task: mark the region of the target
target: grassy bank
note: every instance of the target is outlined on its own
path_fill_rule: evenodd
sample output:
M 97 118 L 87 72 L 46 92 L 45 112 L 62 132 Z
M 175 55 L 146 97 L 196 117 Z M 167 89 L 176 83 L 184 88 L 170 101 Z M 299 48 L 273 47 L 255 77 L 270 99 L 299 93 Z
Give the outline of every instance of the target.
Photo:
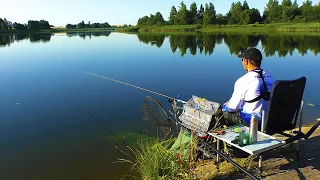
M 260 24 L 238 25 L 216 25 L 212 26 L 190 25 L 177 25 L 155 26 L 139 26 L 127 28 L 121 28 L 115 30 L 121 32 L 262 32 L 266 33 L 271 32 L 288 32 L 286 31 L 293 32 L 320 32 L 320 23 L 299 23 L 291 24 L 293 23 L 288 24 L 282 23 L 284 24 Z
M 4 31 L 0 31 L 0 34 L 20 34 L 37 33 L 56 33 L 73 32 L 108 32 L 113 31 L 116 29 L 114 28 L 91 28 L 75 29 L 57 28 L 51 28 L 53 29 L 45 30 L 16 30 Z

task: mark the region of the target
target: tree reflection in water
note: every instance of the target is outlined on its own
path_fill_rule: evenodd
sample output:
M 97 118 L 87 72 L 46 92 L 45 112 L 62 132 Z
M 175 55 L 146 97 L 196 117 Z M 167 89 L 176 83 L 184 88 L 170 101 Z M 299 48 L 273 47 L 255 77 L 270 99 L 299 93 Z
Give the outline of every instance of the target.
M 294 50 L 295 50 L 303 56 L 310 50 L 316 56 L 320 51 L 320 35 L 316 35 L 276 34 L 219 34 L 205 33 L 183 34 L 169 34 L 171 35 L 144 33 L 146 34 L 137 34 L 139 41 L 148 44 L 156 44 L 156 46 L 160 48 L 163 44 L 165 38 L 169 38 L 170 47 L 173 53 L 176 53 L 178 49 L 183 57 L 189 49 L 191 55 L 195 56 L 198 53 L 207 55 L 211 55 L 214 51 L 216 44 L 221 44 L 223 43 L 227 45 L 231 55 L 237 55 L 245 49 L 249 47 L 256 47 L 260 43 L 261 43 L 265 56 L 269 57 L 277 54 L 280 57 L 285 57 L 289 54 L 291 56 Z

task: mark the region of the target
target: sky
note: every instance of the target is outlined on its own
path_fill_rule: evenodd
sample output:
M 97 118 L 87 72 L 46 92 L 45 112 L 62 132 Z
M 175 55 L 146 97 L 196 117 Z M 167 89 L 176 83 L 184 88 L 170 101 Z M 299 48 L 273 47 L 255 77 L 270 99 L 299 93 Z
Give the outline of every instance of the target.
M 165 20 L 168 19 L 171 8 L 174 5 L 178 10 L 181 0 L 51 0 L 0 0 L 0 18 L 5 18 L 8 20 L 13 22 L 26 23 L 30 20 L 47 20 L 51 25 L 58 26 L 64 26 L 69 23 L 72 24 L 76 24 L 82 21 L 94 23 L 96 22 L 100 23 L 107 22 L 111 25 L 115 25 L 128 24 L 135 25 L 140 17 L 147 15 L 154 14 L 158 11 L 162 14 Z M 196 2 L 198 7 L 202 4 L 212 2 L 214 5 L 217 12 L 218 13 L 226 14 L 230 8 L 232 2 L 237 0 L 216 0 L 212 1 L 200 0 L 184 0 L 184 2 L 189 9 L 192 2 Z M 257 8 L 260 12 L 262 14 L 268 0 L 247 0 L 250 8 Z M 298 0 L 298 4 L 300 5 L 306 0 Z M 319 3 L 319 0 L 313 0 L 313 4 Z M 244 0 L 239 1 L 243 2 Z

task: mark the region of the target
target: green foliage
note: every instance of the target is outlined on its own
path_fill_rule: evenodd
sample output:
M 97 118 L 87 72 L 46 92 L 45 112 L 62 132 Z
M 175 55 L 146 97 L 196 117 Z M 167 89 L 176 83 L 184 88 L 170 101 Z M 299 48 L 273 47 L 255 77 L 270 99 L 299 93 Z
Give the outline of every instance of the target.
M 156 139 L 149 140 L 138 143 L 138 148 L 132 150 L 135 156 L 135 161 L 123 160 L 122 161 L 131 163 L 133 169 L 140 173 L 143 179 L 171 180 L 172 179 L 192 179 L 189 173 L 190 165 L 193 165 L 191 161 L 189 156 L 185 157 L 184 151 L 177 152 L 169 150 L 174 143 L 176 139 L 174 138 L 160 142 Z M 184 150 L 192 147 L 183 147 L 179 147 Z
M 210 2 L 208 6 L 207 2 L 205 5 L 205 10 L 203 16 L 203 25 L 205 26 L 212 25 L 216 23 L 216 13 L 214 5 Z
M 158 11 L 155 15 L 151 14 L 150 13 L 150 17 L 146 16 L 145 16 L 141 18 L 139 18 L 138 23 L 137 25 L 140 26 L 152 26 L 156 25 L 160 26 L 165 25 L 165 22 L 161 13 L 159 12 Z
M 22 24 L 15 22 L 14 24 L 13 22 L 13 27 L 11 27 L 15 30 L 27 30 L 27 25 L 26 24 Z
M 183 1 L 180 4 L 179 11 L 178 9 L 177 15 L 175 19 L 175 24 L 180 25 L 187 25 L 188 23 L 188 15 L 189 13 L 186 6 Z
M 197 13 L 197 22 L 195 23 L 199 24 L 203 24 L 203 20 L 204 8 L 202 4 L 201 4 L 199 9 Z
M 80 29 L 85 28 L 86 27 L 84 21 L 83 21 L 79 23 L 78 23 L 77 27 Z
M 246 0 L 241 3 L 240 1 L 232 3 L 229 11 L 224 15 L 222 14 L 216 15 L 216 11 L 213 3 L 206 3 L 204 7 L 201 3 L 199 9 L 195 2 L 191 3 L 189 11 L 184 1 L 181 2 L 178 11 L 174 5 L 171 8 L 169 19 L 167 23 L 161 19 L 160 23 L 154 19 L 154 15 L 141 17 L 138 21 L 138 25 L 142 26 L 161 25 L 169 24 L 170 25 L 191 25 L 195 24 L 207 26 L 215 24 L 223 25 L 226 24 L 234 25 L 243 24 L 248 24 L 263 23 L 268 24 L 273 23 L 296 22 L 320 22 L 320 3 L 313 5 L 310 0 L 305 1 L 302 6 L 298 6 L 297 0 L 282 0 L 280 4 L 278 0 L 269 0 L 265 7 L 262 16 L 259 11 L 259 9 L 251 8 Z
M 81 29 L 85 28 L 89 29 L 104 28 L 108 28 L 112 27 L 108 24 L 110 23 L 104 22 L 106 23 L 93 23 L 91 24 L 90 20 L 87 25 L 86 23 L 85 25 L 84 21 L 81 22 L 76 25 L 77 24 L 67 24 L 66 27 L 68 29 L 74 29 L 78 28 Z
M 0 31 L 7 31 L 8 29 L 7 23 L 5 21 L 0 18 Z
M 48 21 L 42 20 L 39 21 L 39 26 L 41 30 L 48 29 L 50 29 L 50 25 Z
M 217 15 L 216 22 L 216 23 L 221 25 L 225 25 L 229 22 L 228 21 L 227 17 L 220 13 Z
M 169 22 L 168 23 L 169 25 L 173 25 L 177 14 L 177 10 L 176 10 L 175 6 L 172 6 L 170 13 Z M 139 25 L 139 20 L 138 23 Z
M 242 17 L 241 15 L 242 11 L 243 11 L 243 6 L 242 8 L 241 2 L 236 2 L 238 3 L 232 3 L 231 7 L 228 13 L 227 12 L 228 24 L 241 24 L 242 18 L 241 20 L 241 16 L 243 19 L 244 15 L 244 13 Z
M 189 16 L 188 18 L 189 24 L 196 24 L 197 22 L 197 12 L 198 14 L 197 6 L 195 2 L 193 2 L 190 6 Z
M 39 21 L 29 20 L 27 26 L 29 30 L 43 30 L 50 29 L 50 26 L 48 21 L 42 20 Z

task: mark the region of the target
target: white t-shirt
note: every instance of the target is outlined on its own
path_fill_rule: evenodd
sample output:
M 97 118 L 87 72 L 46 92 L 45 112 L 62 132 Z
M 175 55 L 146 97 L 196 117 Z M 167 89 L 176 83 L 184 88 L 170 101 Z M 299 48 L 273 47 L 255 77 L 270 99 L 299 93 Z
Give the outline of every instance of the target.
M 231 98 L 228 103 L 223 106 L 223 111 L 230 112 L 235 112 L 240 110 L 240 114 L 243 118 L 249 125 L 251 114 L 255 113 L 261 117 L 262 111 L 263 109 L 266 113 L 268 111 L 269 101 L 266 101 L 262 98 L 255 102 L 249 103 L 244 101 L 249 101 L 254 99 L 264 92 L 264 87 L 263 82 L 260 76 L 256 71 L 260 71 L 260 69 L 256 69 L 258 70 L 251 71 L 247 73 L 238 79 L 235 83 L 234 87 L 234 91 Z M 269 92 L 271 92 L 272 86 L 274 80 L 270 74 L 263 70 L 262 73 Z

